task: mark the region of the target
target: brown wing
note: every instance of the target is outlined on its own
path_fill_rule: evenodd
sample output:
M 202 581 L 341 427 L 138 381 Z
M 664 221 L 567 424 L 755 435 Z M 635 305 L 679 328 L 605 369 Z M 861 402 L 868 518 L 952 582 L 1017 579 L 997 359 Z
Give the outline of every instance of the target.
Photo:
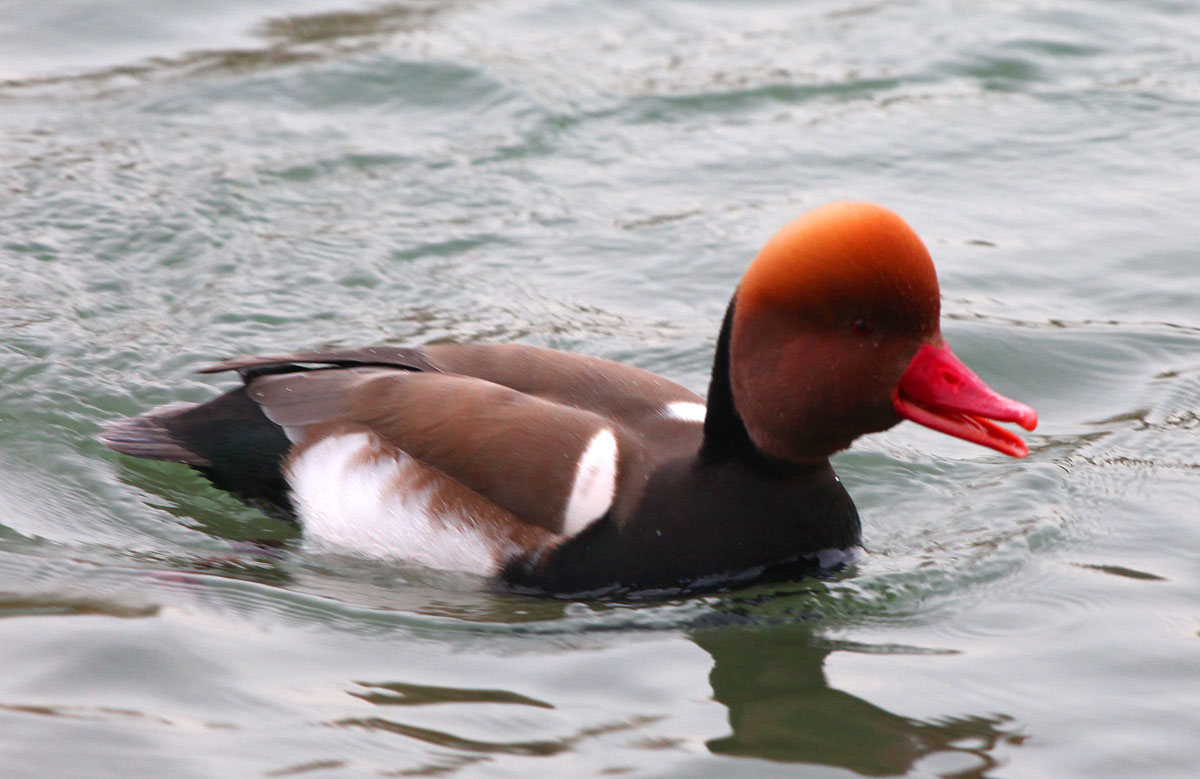
M 298 364 L 324 365 L 340 367 L 373 366 L 474 377 L 537 397 L 578 408 L 594 411 L 607 418 L 637 424 L 647 415 L 660 415 L 663 408 L 672 403 L 704 403 L 703 398 L 675 383 L 644 370 L 599 358 L 517 344 L 447 344 L 419 347 L 379 347 L 321 352 L 300 352 L 280 355 L 235 357 L 200 371 L 206 373 L 236 370 L 246 378 Z
M 351 422 L 366 426 L 387 442 L 471 489 L 527 522 L 556 532 L 562 531 L 581 455 L 598 433 L 613 426 L 594 412 L 567 407 L 482 380 L 467 377 L 376 368 L 353 368 L 263 375 L 250 380 L 247 393 L 294 441 L 305 442 Z
M 527 522 L 558 532 L 573 532 L 590 518 L 591 507 L 602 504 L 596 484 L 582 508 L 572 500 L 587 475 L 583 455 L 604 474 L 604 432 L 612 436 L 618 489 L 625 502 L 635 502 L 651 468 L 661 461 L 698 448 L 701 427 L 669 411 L 671 404 L 685 404 L 692 419 L 704 400 L 683 387 L 643 370 L 597 358 L 521 345 L 467 344 L 412 348 L 388 347 L 233 358 L 203 371 L 238 370 L 247 384 L 247 394 L 297 442 L 325 423 L 352 421 L 368 425 L 394 446 L 449 475 Z M 318 370 L 295 370 L 310 364 Z
M 631 419 L 648 413 L 659 416 L 666 405 L 677 402 L 704 403 L 703 398 L 675 383 L 647 371 L 600 358 L 515 344 L 464 344 L 460 345 L 430 345 L 420 350 L 443 372 L 479 377 L 530 394 L 574 406 L 594 410 L 608 418 Z

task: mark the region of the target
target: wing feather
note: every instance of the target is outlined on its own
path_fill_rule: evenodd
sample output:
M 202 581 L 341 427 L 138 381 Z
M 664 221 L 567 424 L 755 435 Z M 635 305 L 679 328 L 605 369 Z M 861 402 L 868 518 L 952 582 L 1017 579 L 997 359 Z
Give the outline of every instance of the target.
M 235 357 L 202 370 L 206 373 L 236 370 L 247 384 L 247 396 L 297 444 L 313 439 L 325 425 L 364 424 L 389 445 L 442 472 L 529 523 L 556 532 L 580 530 L 611 506 L 607 485 L 618 482 L 636 492 L 659 453 L 646 447 L 646 439 L 672 443 L 665 451 L 698 446 L 700 429 L 670 412 L 681 404 L 703 404 L 703 399 L 683 387 L 643 370 L 593 357 L 511 344 L 446 344 L 415 348 L 387 347 Z M 611 448 L 591 446 L 607 434 L 613 441 L 611 463 L 603 461 Z M 588 489 L 575 483 L 598 473 L 605 476 Z
M 527 522 L 557 532 L 562 530 L 576 475 L 576 465 L 594 436 L 611 425 L 596 413 L 563 406 L 486 381 L 468 377 L 368 368 L 360 368 L 265 375 L 251 381 L 247 393 L 296 442 L 318 438 L 324 428 L 353 423 L 364 425 L 386 443 L 449 476 Z

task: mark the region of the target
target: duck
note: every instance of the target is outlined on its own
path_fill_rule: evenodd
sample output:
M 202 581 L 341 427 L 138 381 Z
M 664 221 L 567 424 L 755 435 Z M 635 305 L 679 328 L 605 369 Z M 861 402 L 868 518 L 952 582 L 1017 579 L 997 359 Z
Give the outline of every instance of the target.
M 199 373 L 237 372 L 241 384 L 204 403 L 174 403 L 107 423 L 99 438 L 118 454 L 187 464 L 218 487 L 297 524 L 324 549 L 420 566 L 478 574 L 520 591 L 564 595 L 687 589 L 742 581 L 802 563 L 831 567 L 862 557 L 862 521 L 829 459 L 861 436 L 886 430 L 904 420 L 1019 458 L 1029 453 L 1024 440 L 1002 424 L 1034 430 L 1037 412 L 994 391 L 953 355 L 940 330 L 940 289 L 930 252 L 912 228 L 896 213 L 874 203 L 838 201 L 805 213 L 772 236 L 746 269 L 728 305 L 716 344 L 707 398 L 651 372 L 601 358 L 521 344 L 474 343 L 391 346 L 232 357 Z

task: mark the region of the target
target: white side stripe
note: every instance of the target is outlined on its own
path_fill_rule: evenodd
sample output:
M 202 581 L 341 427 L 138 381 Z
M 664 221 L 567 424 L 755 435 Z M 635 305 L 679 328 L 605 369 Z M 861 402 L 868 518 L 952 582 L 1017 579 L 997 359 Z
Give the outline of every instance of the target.
M 706 405 L 691 401 L 675 401 L 664 406 L 663 415 L 668 418 L 689 422 L 703 423 L 706 416 Z
M 593 436 L 579 459 L 571 492 L 564 511 L 562 532 L 567 535 L 573 535 L 581 531 L 594 520 L 604 515 L 612 504 L 616 486 L 618 445 L 613 432 L 606 427 Z

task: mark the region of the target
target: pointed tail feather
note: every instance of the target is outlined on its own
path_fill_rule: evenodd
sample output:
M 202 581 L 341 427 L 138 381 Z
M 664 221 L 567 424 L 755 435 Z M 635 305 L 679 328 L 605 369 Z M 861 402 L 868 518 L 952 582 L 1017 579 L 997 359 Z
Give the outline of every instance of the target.
M 260 508 L 271 506 L 288 516 L 291 512 L 289 488 L 282 473 L 282 464 L 291 445 L 281 428 L 269 420 L 240 387 L 202 404 L 174 403 L 159 407 L 141 416 L 113 421 L 101 432 L 99 439 L 113 450 L 136 457 L 184 463 L 197 469 L 217 487 L 230 492 Z
M 211 462 L 203 455 L 189 449 L 178 439 L 167 425 L 167 421 L 198 406 L 193 403 L 177 402 L 158 407 L 140 416 L 114 420 L 108 423 L 98 437 L 100 441 L 110 448 L 120 453 L 147 459 L 170 461 L 201 467 L 210 466 Z

